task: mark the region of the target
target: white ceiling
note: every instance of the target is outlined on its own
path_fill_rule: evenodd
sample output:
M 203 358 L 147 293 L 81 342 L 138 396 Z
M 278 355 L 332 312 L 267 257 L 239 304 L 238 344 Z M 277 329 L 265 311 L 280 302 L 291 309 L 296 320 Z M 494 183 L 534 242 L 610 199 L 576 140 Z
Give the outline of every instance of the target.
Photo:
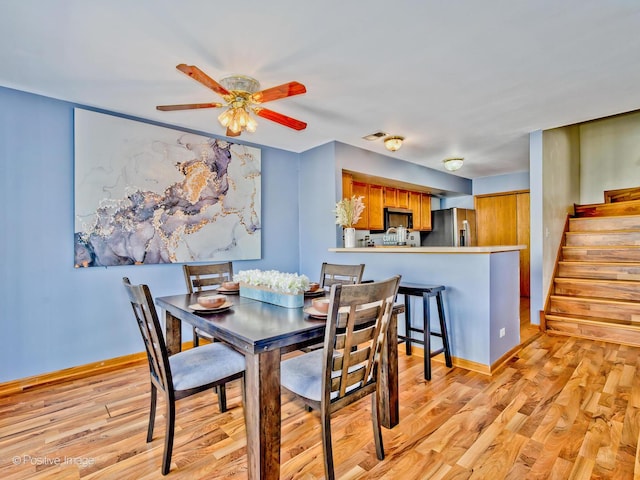
M 0 85 L 223 136 L 224 130 L 216 121 L 220 110 L 156 111 L 155 105 L 220 101 L 220 97 L 174 68 L 179 62 L 197 66 L 217 81 L 233 72 L 254 76 L 265 88 L 296 80 L 307 86 L 307 94 L 268 103 L 268 108 L 309 123 L 306 130 L 298 132 L 260 118 L 256 133 L 243 133 L 239 140 L 299 152 L 335 140 L 440 170 L 442 158 L 454 155 L 465 156 L 465 166 L 456 174 L 471 178 L 528 170 L 528 133 L 640 109 L 640 0 L 394 0 L 328 0 L 309 2 L 298 0 L 245 0 L 241 2 L 200 0 L 0 0 Z M 392 154 L 385 150 L 381 141 L 367 142 L 360 137 L 380 130 L 407 137 L 402 149 Z

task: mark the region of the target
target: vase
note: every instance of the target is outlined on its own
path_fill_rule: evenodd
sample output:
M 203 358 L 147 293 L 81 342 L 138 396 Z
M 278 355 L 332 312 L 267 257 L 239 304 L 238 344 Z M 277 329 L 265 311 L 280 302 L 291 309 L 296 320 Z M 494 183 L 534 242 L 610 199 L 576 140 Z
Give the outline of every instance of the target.
M 347 248 L 353 248 L 356 246 L 355 233 L 356 233 L 355 228 L 350 227 L 352 228 L 344 228 L 344 247 Z
M 251 285 L 240 283 L 240 289 L 239 294 L 240 296 L 288 308 L 299 308 L 304 306 L 304 297 L 303 293 L 297 294 L 292 294 L 276 292 L 266 287 Z

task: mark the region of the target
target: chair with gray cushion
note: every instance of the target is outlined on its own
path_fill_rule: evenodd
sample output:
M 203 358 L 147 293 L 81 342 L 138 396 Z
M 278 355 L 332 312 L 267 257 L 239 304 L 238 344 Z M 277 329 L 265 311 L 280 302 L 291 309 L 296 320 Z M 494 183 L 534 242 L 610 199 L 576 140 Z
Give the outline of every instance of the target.
M 384 456 L 380 422 L 380 390 L 382 386 L 379 377 L 381 370 L 382 350 L 401 276 L 395 276 L 385 281 L 352 285 L 334 284 L 330 291 L 330 303 L 323 349 L 314 351 L 285 360 L 281 364 L 281 386 L 301 399 L 304 403 L 320 411 L 326 479 L 335 479 L 331 436 L 331 415 L 340 409 L 372 393 L 372 419 L 377 457 L 382 460 Z
M 201 265 L 183 265 L 183 270 L 187 287 L 188 293 L 192 293 L 203 292 L 219 288 L 224 282 L 233 280 L 233 271 L 232 262 L 226 262 L 222 263 Z M 213 342 L 213 338 L 208 334 L 193 326 L 193 343 L 194 347 L 199 346 L 201 337 Z
M 220 341 L 185 351 L 169 356 L 151 294 L 147 285 L 132 285 L 126 277 L 122 280 L 126 290 L 145 345 L 150 370 L 151 390 L 150 412 L 147 436 L 147 442 L 152 442 L 156 410 L 157 390 L 163 392 L 167 409 L 165 440 L 162 467 L 162 475 L 168 474 L 170 469 L 175 423 L 176 401 L 194 394 L 220 386 L 220 391 L 227 382 L 237 379 L 243 379 L 245 367 L 245 357 Z M 220 399 L 220 409 L 223 413 L 227 408 L 225 399 Z M 244 396 L 244 385 L 242 389 Z

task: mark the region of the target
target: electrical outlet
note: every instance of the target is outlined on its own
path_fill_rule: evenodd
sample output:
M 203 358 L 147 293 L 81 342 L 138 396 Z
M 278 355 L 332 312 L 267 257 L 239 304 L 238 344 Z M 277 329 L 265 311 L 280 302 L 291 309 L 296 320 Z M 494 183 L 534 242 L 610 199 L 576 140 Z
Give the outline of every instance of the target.
M 505 328 L 501 328 L 499 332 L 499 334 L 500 338 L 504 337 L 506 334 L 506 330 Z

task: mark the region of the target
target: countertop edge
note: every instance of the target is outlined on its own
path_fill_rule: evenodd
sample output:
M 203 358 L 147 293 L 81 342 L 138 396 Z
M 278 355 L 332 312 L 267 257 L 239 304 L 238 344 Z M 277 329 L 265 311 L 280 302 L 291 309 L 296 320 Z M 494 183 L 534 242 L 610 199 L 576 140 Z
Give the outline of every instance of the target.
M 527 248 L 526 245 L 507 245 L 503 246 L 480 246 L 458 247 L 417 247 L 395 246 L 373 247 L 339 248 L 329 248 L 329 252 L 344 253 L 402 253 L 425 254 L 487 254 L 523 250 Z

